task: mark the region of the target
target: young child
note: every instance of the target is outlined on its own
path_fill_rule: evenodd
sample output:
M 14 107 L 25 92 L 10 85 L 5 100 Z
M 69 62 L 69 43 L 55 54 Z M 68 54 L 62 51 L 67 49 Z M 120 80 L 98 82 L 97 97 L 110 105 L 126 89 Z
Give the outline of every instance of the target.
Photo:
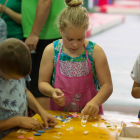
M 132 88 L 132 92 L 131 93 L 134 98 L 140 98 L 140 54 L 139 54 L 135 62 L 133 69 L 131 73 L 131 76 L 134 81 L 134 83 Z
M 30 74 L 31 68 L 31 58 L 29 50 L 24 43 L 17 39 L 14 39 L 10 38 L 12 39 L 7 39 L 0 43 L 0 139 L 1 139 L 10 133 L 17 126 L 24 128 L 31 129 L 42 129 L 43 125 L 39 122 L 33 118 L 27 117 L 27 106 L 28 106 L 37 113 L 39 114 L 44 122 L 44 127 L 48 127 L 48 125 L 56 125 L 57 123 L 54 117 L 41 107 L 29 90 L 26 87 L 26 80 L 29 81 L 30 79 L 28 75 Z
M 45 95 L 52 97 L 50 101 L 50 109 L 53 110 L 76 112 L 81 112 L 81 115 L 87 115 L 94 116 L 98 114 L 103 114 L 102 104 L 108 99 L 111 94 L 113 89 L 112 84 L 111 76 L 107 60 L 104 52 L 101 47 L 94 43 L 90 41 L 85 39 L 89 23 L 89 19 L 88 14 L 85 8 L 81 7 L 82 3 L 82 0 L 65 0 L 68 7 L 63 10 L 60 16 L 59 21 L 59 28 L 62 38 L 62 39 L 56 41 L 46 47 L 43 54 L 41 63 L 40 67 L 39 78 L 39 88 L 41 92 Z

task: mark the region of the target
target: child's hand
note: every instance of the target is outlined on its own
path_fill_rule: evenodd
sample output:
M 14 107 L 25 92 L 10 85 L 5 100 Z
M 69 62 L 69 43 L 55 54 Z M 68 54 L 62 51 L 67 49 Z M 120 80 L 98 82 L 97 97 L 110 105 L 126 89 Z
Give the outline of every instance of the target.
M 99 111 L 99 107 L 96 103 L 95 105 L 92 101 L 89 101 L 86 105 L 81 112 L 81 116 L 84 115 L 90 115 L 88 116 L 93 117 L 97 115 Z
M 31 130 L 39 129 L 37 130 L 43 129 L 43 125 L 38 121 L 33 118 L 29 117 L 25 117 L 21 116 L 16 118 L 20 119 L 19 120 L 19 127 L 25 128 L 28 129 L 33 129 Z
M 58 123 L 55 118 L 55 117 L 50 114 L 45 110 L 41 112 L 40 115 L 44 123 L 44 127 L 47 128 L 50 126 L 54 126 L 58 124 Z
M 52 97 L 55 103 L 56 103 L 60 106 L 63 107 L 65 104 L 65 96 L 63 92 L 59 89 L 54 89 L 52 92 Z

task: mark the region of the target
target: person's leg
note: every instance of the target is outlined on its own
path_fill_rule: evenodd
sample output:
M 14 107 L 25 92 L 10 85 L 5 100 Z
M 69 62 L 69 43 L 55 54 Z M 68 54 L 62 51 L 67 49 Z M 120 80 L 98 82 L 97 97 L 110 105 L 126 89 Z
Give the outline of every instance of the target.
M 31 79 L 30 86 L 30 90 L 40 104 L 45 110 L 48 110 L 49 108 L 49 104 L 50 98 L 44 95 L 39 91 L 38 86 L 39 70 L 41 60 L 43 52 L 46 46 L 51 43 L 55 40 L 57 39 L 52 39 L 54 40 L 39 40 L 38 44 L 37 45 L 36 53 L 31 54 L 32 58 L 32 70 L 30 75 Z

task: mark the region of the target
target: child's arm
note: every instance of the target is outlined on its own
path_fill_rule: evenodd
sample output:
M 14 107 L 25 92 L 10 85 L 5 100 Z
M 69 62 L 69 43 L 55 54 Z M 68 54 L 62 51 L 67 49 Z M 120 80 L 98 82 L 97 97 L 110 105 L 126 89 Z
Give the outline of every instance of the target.
M 131 93 L 134 98 L 140 98 L 140 53 L 137 58 L 133 67 L 133 69 L 131 73 L 131 77 L 134 81 L 134 82 Z
M 38 82 L 40 92 L 45 95 L 51 97 L 53 97 L 54 100 L 58 105 L 63 106 L 65 105 L 65 99 L 64 94 L 61 90 L 57 89 L 54 89 L 50 84 L 54 66 L 53 60 L 54 56 L 54 48 L 53 43 L 49 45 L 45 48 L 45 49 L 43 54 L 40 66 L 39 75 L 39 84 Z
M 17 117 L 13 117 L 9 119 L 3 120 L 0 121 L 0 131 L 4 131 L 15 127 L 18 126 L 24 128 L 31 129 L 33 130 L 37 128 L 38 129 L 42 129 L 43 127 L 41 123 L 34 119 L 29 117 L 19 116 L 15 116 Z
M 134 98 L 140 98 L 140 84 L 136 82 L 135 81 L 133 85 L 132 92 L 131 93 Z
M 48 123 L 49 121 L 49 125 L 53 126 L 57 124 L 57 122 L 54 117 L 41 107 L 41 106 L 37 101 L 30 91 L 26 88 L 27 92 L 28 103 L 30 108 L 40 115 L 43 121 L 44 121 L 44 125 L 47 129 L 48 127 Z
M 84 108 L 81 113 L 84 114 L 93 115 L 93 116 L 97 114 L 98 114 L 99 110 L 99 106 L 103 104 L 109 97 L 112 94 L 113 88 L 111 76 L 108 64 L 106 56 L 104 52 L 101 47 L 100 47 L 97 45 L 96 44 L 93 52 L 93 60 L 95 64 L 96 74 L 97 72 L 97 77 L 98 77 L 101 88 L 98 92 L 96 96 L 89 102 L 87 104 Z

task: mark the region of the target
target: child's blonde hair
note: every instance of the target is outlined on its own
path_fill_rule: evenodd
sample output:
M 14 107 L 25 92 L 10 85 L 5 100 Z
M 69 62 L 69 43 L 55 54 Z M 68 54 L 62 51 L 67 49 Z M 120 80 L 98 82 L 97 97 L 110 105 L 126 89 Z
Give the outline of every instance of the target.
M 83 28 L 87 29 L 89 24 L 89 19 L 87 10 L 83 7 L 80 6 L 84 3 L 83 2 L 82 0 L 65 0 L 66 3 L 68 7 L 67 7 L 62 11 L 60 16 L 59 19 L 59 26 L 62 31 L 67 27 L 74 27 Z

